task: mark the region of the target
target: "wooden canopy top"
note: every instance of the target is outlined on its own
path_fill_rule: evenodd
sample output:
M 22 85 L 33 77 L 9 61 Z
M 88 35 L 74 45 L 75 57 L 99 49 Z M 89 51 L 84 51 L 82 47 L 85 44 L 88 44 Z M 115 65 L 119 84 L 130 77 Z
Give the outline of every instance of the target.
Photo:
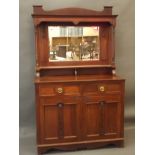
M 48 10 L 46 11 L 42 8 L 44 7 L 40 5 L 37 5 L 33 6 L 33 13 L 32 15 L 33 17 L 38 16 L 100 16 L 98 17 L 103 16 L 118 16 L 116 15 L 112 15 L 112 6 L 105 6 L 103 10 L 102 11 L 98 11 L 92 10 L 81 8 L 67 8 L 52 10 Z
M 32 16 L 34 20 L 34 24 L 35 26 L 40 25 L 38 24 L 45 22 L 43 23 L 58 22 L 71 22 L 75 24 L 76 25 L 81 22 L 94 23 L 102 23 L 100 22 L 108 23 L 112 24 L 114 27 L 116 22 L 115 20 L 117 16 L 118 15 L 112 15 L 112 6 L 105 6 L 103 10 L 104 11 L 98 11 L 81 8 L 66 8 L 53 10 L 49 10 L 45 11 L 41 5 L 36 5 L 38 6 L 33 6 L 33 12 Z

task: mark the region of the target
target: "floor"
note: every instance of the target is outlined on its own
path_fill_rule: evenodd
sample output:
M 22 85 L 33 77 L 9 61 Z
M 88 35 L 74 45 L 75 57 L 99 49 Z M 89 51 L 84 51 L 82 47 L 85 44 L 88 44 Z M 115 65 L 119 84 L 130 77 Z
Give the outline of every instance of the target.
M 63 151 L 51 152 L 47 154 L 43 154 L 46 155 L 99 155 L 103 154 L 108 155 L 134 155 L 135 153 L 135 133 L 134 126 L 130 124 L 128 126 L 128 123 L 125 127 L 125 145 L 123 148 L 111 147 L 107 147 L 99 149 L 89 150 L 71 151 Z M 37 155 L 36 147 L 35 134 L 35 130 L 32 128 L 21 128 L 20 131 L 20 145 L 19 154 L 22 155 Z

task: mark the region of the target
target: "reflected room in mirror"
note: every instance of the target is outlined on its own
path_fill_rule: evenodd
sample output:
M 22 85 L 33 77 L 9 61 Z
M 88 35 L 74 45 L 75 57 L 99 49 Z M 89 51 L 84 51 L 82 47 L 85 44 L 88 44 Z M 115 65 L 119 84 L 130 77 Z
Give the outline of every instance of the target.
M 99 42 L 99 27 L 97 26 L 48 26 L 49 47 L 49 60 L 50 62 L 55 61 L 88 61 L 99 60 L 100 47 Z

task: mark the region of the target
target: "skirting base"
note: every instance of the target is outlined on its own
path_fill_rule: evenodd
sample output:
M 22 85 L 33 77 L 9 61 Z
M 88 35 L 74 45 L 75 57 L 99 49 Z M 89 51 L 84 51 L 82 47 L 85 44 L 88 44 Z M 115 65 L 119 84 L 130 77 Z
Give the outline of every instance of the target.
M 99 140 L 89 141 L 85 141 L 70 143 L 64 143 L 52 144 L 48 144 L 38 145 L 38 155 L 40 155 L 44 153 L 58 150 L 61 151 L 71 151 L 75 150 L 90 149 L 100 148 L 110 145 L 110 146 L 113 145 L 119 147 L 124 147 L 124 139 L 122 138 L 118 138 L 120 139 L 106 140 Z

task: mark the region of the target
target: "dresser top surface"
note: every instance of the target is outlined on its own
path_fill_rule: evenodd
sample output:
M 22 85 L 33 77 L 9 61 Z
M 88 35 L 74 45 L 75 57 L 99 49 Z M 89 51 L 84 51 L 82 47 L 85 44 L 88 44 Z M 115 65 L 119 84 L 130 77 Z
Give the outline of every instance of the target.
M 112 81 L 125 80 L 123 79 L 118 76 L 101 75 L 78 75 L 76 76 L 59 76 L 45 77 L 41 77 L 35 78 L 35 83 L 42 83 L 57 82 L 78 82 L 89 81 L 87 82 L 91 81 L 89 82 L 94 81 Z

